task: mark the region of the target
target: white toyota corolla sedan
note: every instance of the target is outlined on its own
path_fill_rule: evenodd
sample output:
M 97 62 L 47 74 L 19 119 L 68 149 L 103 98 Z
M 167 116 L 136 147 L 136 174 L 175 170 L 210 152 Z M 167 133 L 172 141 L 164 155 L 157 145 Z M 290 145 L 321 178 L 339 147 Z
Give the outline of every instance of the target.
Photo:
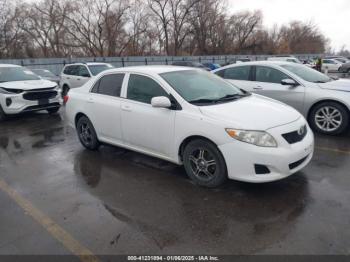
M 226 178 L 255 183 L 274 181 L 284 178 L 304 168 L 312 158 L 314 147 L 314 136 L 303 116 L 291 107 L 271 99 L 243 91 L 215 75 L 198 69 L 167 66 L 142 66 L 108 70 L 93 78 L 82 87 L 71 90 L 67 98 L 66 112 L 70 123 L 77 130 L 78 136 L 83 146 L 95 151 L 102 142 L 140 152 L 184 166 L 189 177 L 199 185 L 213 188 L 224 182 Z

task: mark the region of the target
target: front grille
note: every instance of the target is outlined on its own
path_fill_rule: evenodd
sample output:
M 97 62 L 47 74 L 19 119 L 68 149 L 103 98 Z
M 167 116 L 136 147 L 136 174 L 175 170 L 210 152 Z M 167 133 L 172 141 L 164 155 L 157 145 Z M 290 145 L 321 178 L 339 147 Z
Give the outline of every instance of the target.
M 299 130 L 284 134 L 282 134 L 282 137 L 290 144 L 294 144 L 299 142 L 303 140 L 307 134 L 307 129 L 306 125 L 302 127 L 301 126 L 300 130 Z
M 305 157 L 293 163 L 289 164 L 289 169 L 292 170 L 296 168 L 302 164 L 308 157 L 308 156 Z
M 23 94 L 23 98 L 27 100 L 33 101 L 43 99 L 51 99 L 56 97 L 58 93 L 56 92 L 58 91 L 32 91 L 30 92 L 25 92 L 27 93 Z

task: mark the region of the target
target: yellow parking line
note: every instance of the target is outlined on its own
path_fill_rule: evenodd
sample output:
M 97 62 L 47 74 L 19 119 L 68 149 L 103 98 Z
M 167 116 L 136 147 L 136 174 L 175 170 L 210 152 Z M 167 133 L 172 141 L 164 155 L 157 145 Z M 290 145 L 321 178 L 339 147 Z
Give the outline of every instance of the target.
M 83 262 L 99 262 L 99 259 L 88 249 L 81 244 L 75 239 L 66 231 L 61 227 L 57 224 L 50 218 L 34 206 L 27 200 L 20 195 L 13 189 L 4 181 L 0 178 L 0 189 L 4 192 L 22 208 L 26 212 L 43 227 L 55 238 L 60 242 Z
M 350 154 L 350 151 L 335 149 L 324 147 L 314 147 L 319 150 L 332 152 L 337 153 L 346 154 Z

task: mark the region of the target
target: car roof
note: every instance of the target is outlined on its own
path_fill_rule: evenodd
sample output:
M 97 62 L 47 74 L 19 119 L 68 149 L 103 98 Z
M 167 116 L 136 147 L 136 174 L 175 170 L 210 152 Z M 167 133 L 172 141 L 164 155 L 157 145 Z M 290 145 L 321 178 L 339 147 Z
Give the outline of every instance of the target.
M 199 70 L 199 69 L 188 67 L 175 66 L 167 65 L 149 65 L 147 66 L 136 66 L 117 68 L 109 69 L 108 72 L 131 72 L 135 73 L 154 74 L 159 74 L 171 72 L 182 71 L 195 70 Z
M 95 65 L 105 65 L 110 63 L 98 62 L 85 62 L 87 63 L 83 62 L 78 62 L 76 63 L 67 64 L 66 66 L 82 65 L 88 65 L 86 66 Z
M 281 60 L 283 61 L 264 60 L 266 61 L 254 61 L 242 63 L 237 64 L 233 64 L 222 67 L 218 69 L 212 71 L 219 71 L 223 69 L 234 67 L 243 66 L 251 66 L 255 65 L 266 66 L 274 66 L 291 65 L 296 65 L 296 63 L 294 63 Z
M 0 64 L 0 67 L 20 67 L 22 66 L 11 64 Z

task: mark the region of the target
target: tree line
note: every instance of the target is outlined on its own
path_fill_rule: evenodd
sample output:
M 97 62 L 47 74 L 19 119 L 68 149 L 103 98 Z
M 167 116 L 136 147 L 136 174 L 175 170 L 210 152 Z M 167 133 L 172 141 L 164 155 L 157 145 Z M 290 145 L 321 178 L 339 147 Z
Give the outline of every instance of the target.
M 328 41 L 315 24 L 296 21 L 284 25 L 267 28 L 263 26 L 263 14 L 259 11 L 247 11 L 232 14 L 228 12 L 228 6 L 226 0 L 59 0 L 44 0 L 32 2 L 25 2 L 6 0 L 0 0 L 0 58 L 73 57 L 95 56 L 93 57 L 120 56 L 179 55 L 272 54 L 303 53 L 324 53 L 327 47 Z

